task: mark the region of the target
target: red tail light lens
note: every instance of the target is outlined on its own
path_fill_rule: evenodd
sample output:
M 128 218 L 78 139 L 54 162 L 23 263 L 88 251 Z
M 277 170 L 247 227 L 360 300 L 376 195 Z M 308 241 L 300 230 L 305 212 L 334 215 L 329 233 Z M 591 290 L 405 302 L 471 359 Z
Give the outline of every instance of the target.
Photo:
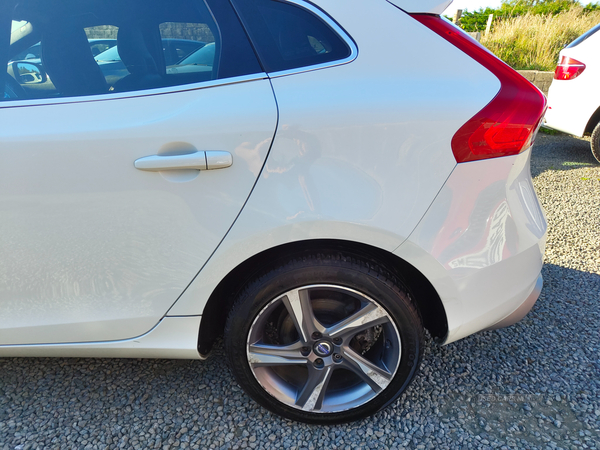
M 586 68 L 585 64 L 573 59 L 566 56 L 562 56 L 561 60 L 555 70 L 554 79 L 559 80 L 571 80 L 578 77 Z
M 452 148 L 455 157 L 458 163 L 519 154 L 531 146 L 539 128 L 546 109 L 546 98 L 537 88 L 473 39 L 454 26 L 438 16 L 423 14 L 413 14 L 412 17 L 442 37 L 486 68 L 498 78 L 501 84 L 500 90 L 494 99 L 484 108 L 460 128 L 452 140 Z

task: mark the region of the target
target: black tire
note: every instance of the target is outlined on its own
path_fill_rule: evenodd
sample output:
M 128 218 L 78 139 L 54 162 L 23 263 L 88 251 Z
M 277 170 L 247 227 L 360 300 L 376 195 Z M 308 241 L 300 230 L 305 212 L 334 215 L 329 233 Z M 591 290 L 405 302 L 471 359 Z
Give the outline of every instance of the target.
M 591 136 L 590 143 L 592 153 L 596 160 L 600 163 L 600 123 L 598 124 L 597 124 L 593 131 Z
M 239 295 L 228 317 L 225 332 L 225 345 L 231 369 L 240 386 L 258 403 L 272 412 L 293 420 L 310 423 L 333 424 L 358 420 L 374 413 L 394 402 L 414 378 L 420 363 L 424 338 L 421 318 L 406 289 L 399 279 L 367 259 L 331 252 L 290 257 L 256 276 Z M 296 325 L 300 319 L 304 325 Z

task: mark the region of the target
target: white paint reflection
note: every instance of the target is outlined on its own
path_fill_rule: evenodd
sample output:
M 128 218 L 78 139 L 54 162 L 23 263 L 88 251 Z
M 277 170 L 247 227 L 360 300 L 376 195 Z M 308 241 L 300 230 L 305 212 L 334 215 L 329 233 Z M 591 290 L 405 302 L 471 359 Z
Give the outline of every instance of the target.
M 489 221 L 490 223 L 486 238 L 485 244 L 480 251 L 458 257 L 450 261 L 448 265 L 451 269 L 463 268 L 480 269 L 491 265 L 500 262 L 503 258 L 504 251 L 507 240 L 506 235 L 506 227 L 507 221 L 510 216 L 510 210 L 507 201 L 503 201 L 495 210 Z
M 273 140 L 269 138 L 261 141 L 257 144 L 250 142 L 244 142 L 236 148 L 234 152 L 237 157 L 235 161 L 242 160 L 247 164 L 249 171 L 253 174 L 255 178 L 259 176 L 261 170 L 264 162 L 264 158 L 268 151 Z

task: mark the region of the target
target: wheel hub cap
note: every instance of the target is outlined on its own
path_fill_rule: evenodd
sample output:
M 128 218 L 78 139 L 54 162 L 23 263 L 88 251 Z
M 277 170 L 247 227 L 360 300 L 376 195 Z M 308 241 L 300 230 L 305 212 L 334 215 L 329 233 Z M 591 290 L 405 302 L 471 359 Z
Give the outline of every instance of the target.
M 315 354 L 322 358 L 330 356 L 333 352 L 333 346 L 330 342 L 326 341 L 320 341 L 315 344 L 313 348 Z

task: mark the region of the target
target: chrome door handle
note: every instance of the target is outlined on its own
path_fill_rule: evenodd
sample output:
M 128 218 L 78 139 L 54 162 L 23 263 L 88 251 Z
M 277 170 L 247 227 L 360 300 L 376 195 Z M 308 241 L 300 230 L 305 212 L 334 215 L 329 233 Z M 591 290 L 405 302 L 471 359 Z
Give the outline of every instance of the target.
M 181 155 L 156 155 L 139 158 L 134 163 L 135 168 L 146 171 L 191 170 L 210 170 L 230 167 L 233 163 L 232 155 L 228 152 L 224 151 L 200 151 L 189 154 Z
M 206 159 L 205 152 L 195 152 L 195 153 L 183 155 L 167 155 L 163 156 L 159 155 L 148 156 L 136 160 L 134 165 L 137 169 L 147 171 L 183 170 L 187 169 L 206 170 Z

